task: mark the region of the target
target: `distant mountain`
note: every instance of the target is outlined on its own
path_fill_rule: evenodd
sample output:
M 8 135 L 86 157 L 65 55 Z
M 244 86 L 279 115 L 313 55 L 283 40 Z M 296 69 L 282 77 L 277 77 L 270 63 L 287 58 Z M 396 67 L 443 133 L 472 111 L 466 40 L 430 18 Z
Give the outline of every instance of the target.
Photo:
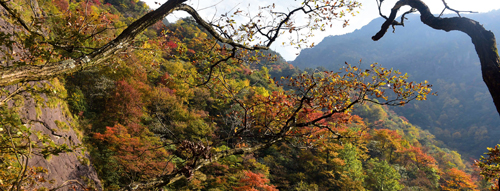
M 419 15 L 413 14 L 405 23 L 405 27 L 397 27 L 394 34 L 390 30 L 381 40 L 374 42 L 370 37 L 377 33 L 384 20 L 380 18 L 373 21 L 359 30 L 344 35 L 327 37 L 315 47 L 303 50 L 294 62 L 289 62 L 298 68 L 313 67 L 324 67 L 330 70 L 337 70 L 345 62 L 357 65 L 362 58 L 361 66 L 368 66 L 374 62 L 380 63 L 383 67 L 397 69 L 404 73 L 408 73 L 411 80 L 418 81 L 428 80 L 433 85 L 433 90 L 438 92 L 439 96 L 430 96 L 427 102 L 414 102 L 404 107 L 394 108 L 397 113 L 409 119 L 411 123 L 418 125 L 434 134 L 439 140 L 467 155 L 477 157 L 486 151 L 486 147 L 491 147 L 500 142 L 500 119 L 481 76 L 479 60 L 469 37 L 463 33 L 455 31 L 449 32 L 435 30 L 421 23 Z M 500 36 L 500 26 L 497 22 L 500 18 L 500 10 L 487 13 L 463 15 L 479 21 L 485 28 Z

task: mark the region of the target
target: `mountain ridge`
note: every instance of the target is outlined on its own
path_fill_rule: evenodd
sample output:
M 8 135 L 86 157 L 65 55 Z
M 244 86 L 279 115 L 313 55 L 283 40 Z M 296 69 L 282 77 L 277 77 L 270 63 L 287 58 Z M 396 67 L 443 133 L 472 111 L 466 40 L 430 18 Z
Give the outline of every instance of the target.
M 405 23 L 405 27 L 397 27 L 394 33 L 387 33 L 385 37 L 375 43 L 370 37 L 376 33 L 384 20 L 382 18 L 376 19 L 360 29 L 348 34 L 336 36 L 329 36 L 312 48 L 303 50 L 300 54 L 291 64 L 299 68 L 312 67 L 310 68 L 323 67 L 329 70 L 337 70 L 345 62 L 356 65 L 360 62 L 361 67 L 369 65 L 374 62 L 380 63 L 383 67 L 399 69 L 402 73 L 408 73 L 411 80 L 420 81 L 427 80 L 434 85 L 433 89 L 440 95 L 436 97 L 430 97 L 428 101 L 421 103 L 414 103 L 402 108 L 393 108 L 398 114 L 406 117 L 413 123 L 431 131 L 438 139 L 459 150 L 471 156 L 477 157 L 482 154 L 481 148 L 490 147 L 500 142 L 494 138 L 500 136 L 495 130 L 500 122 L 491 97 L 485 85 L 482 81 L 478 57 L 470 40 L 466 34 L 456 31 L 446 32 L 433 29 L 421 23 L 417 15 L 410 15 Z M 486 29 L 492 30 L 495 34 L 500 34 L 500 27 L 495 22 L 500 16 L 500 10 L 486 13 L 471 14 L 467 16 L 482 23 Z

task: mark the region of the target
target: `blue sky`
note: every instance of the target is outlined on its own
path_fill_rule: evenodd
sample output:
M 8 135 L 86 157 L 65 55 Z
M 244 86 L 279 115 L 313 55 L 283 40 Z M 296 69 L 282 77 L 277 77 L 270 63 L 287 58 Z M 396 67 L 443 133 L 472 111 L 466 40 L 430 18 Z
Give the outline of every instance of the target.
M 298 6 L 303 1 L 291 0 L 188 0 L 187 3 L 197 9 L 203 17 L 209 20 L 215 16 L 238 8 L 246 10 L 251 13 L 256 12 L 259 6 L 269 5 L 275 3 L 278 10 L 286 10 Z M 322 31 L 315 32 L 315 36 L 309 39 L 309 42 L 317 44 L 325 37 L 331 35 L 339 35 L 351 32 L 360 28 L 379 16 L 375 0 L 358 0 L 362 5 L 358 14 L 354 17 L 348 17 L 350 25 L 342 29 L 342 24 L 339 20 L 338 25 L 321 32 Z M 447 0 L 448 5 L 453 8 L 458 10 L 484 12 L 500 9 L 500 0 L 474 0 L 472 4 L 472 0 Z M 280 53 L 286 60 L 294 60 L 300 50 L 292 46 L 283 46 L 281 42 L 288 42 L 288 36 L 282 36 L 270 48 Z M 431 9 L 432 13 L 439 14 L 444 7 L 442 0 L 423 0 Z M 384 12 L 388 15 L 396 0 L 384 0 Z M 181 12 L 175 12 L 167 17 L 171 22 L 188 15 Z M 144 0 L 153 9 L 160 6 L 154 2 L 163 3 L 167 0 Z M 301 16 L 297 16 L 297 20 L 301 20 Z

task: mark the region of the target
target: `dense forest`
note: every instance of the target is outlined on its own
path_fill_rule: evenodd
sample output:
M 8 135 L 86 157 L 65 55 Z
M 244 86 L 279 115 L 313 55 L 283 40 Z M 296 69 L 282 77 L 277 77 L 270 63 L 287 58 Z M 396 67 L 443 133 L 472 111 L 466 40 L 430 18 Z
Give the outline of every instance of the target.
M 330 37 L 311 50 L 305 50 L 293 64 L 287 63 L 275 52 L 240 42 L 252 35 L 251 26 L 241 27 L 249 34 L 238 41 L 223 40 L 194 15 L 171 23 L 159 20 L 137 35 L 126 45 L 100 57 L 100 53 L 115 45 L 137 21 L 154 12 L 142 1 L 102 0 L 83 1 L 55 0 L 28 0 L 0 1 L 0 55 L 1 59 L 0 74 L 5 75 L 12 68 L 46 67 L 53 63 L 63 63 L 57 70 L 72 70 L 77 62 L 98 64 L 39 80 L 19 80 L 2 87 L 0 94 L 0 190 L 269 190 L 478 190 L 497 189 L 499 147 L 493 148 L 495 134 L 490 130 L 498 117 L 483 86 L 475 84 L 475 108 L 481 107 L 484 111 L 471 112 L 469 102 L 457 100 L 471 97 L 463 94 L 468 83 L 457 81 L 466 77 L 432 76 L 422 67 L 408 68 L 411 64 L 395 65 L 392 56 L 380 56 L 386 49 L 377 49 L 379 57 L 370 58 L 370 44 L 362 42 L 349 42 L 371 36 L 358 36 L 361 30 L 344 37 Z M 359 7 L 358 3 L 333 5 L 328 1 L 313 1 L 330 8 L 339 17 Z M 399 54 L 416 63 L 427 62 L 415 60 L 429 53 L 410 54 L 399 48 Z M 442 68 L 453 59 L 469 59 L 475 52 L 470 52 L 467 58 L 448 53 L 442 59 Z M 300 69 L 294 66 L 321 66 L 325 63 L 311 58 L 326 58 L 331 65 L 316 69 Z M 457 107 L 481 117 L 467 123 Z M 331 53 L 303 58 L 310 54 L 333 50 L 337 60 L 331 59 Z M 453 124 L 460 127 L 453 134 L 454 139 L 447 137 Z M 227 16 L 226 28 L 234 27 L 231 16 Z M 455 43 L 455 51 L 471 51 Z M 462 71 L 473 79 L 475 72 Z M 449 92 L 438 90 L 438 97 L 433 95 L 437 87 Z M 466 136 L 473 137 L 472 142 L 464 142 Z M 464 69 L 458 62 L 452 62 L 457 68 Z M 327 45 L 328 41 L 346 45 Z M 488 151 L 485 159 L 477 155 Z M 350 49 L 349 44 L 356 44 L 356 49 Z M 421 41 L 407 37 L 407 41 Z M 446 112 L 449 117 L 440 117 Z

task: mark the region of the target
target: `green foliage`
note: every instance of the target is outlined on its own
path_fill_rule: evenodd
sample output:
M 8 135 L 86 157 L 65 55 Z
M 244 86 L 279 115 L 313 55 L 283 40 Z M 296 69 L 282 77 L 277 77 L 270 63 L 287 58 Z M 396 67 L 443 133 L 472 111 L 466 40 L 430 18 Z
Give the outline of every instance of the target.
M 379 161 L 377 158 L 373 158 L 367 161 L 366 168 L 366 176 L 365 180 L 366 188 L 370 190 L 401 190 L 405 187 L 399 183 L 400 178 L 400 174 L 390 165 L 384 160 Z
M 343 165 L 340 167 L 341 169 L 336 176 L 337 180 L 343 183 L 338 185 L 342 190 L 364 190 L 363 186 L 365 178 L 363 171 L 362 163 L 359 158 L 358 149 L 353 145 L 347 142 L 343 147 L 338 153 L 338 157 L 343 160 Z
M 493 148 L 487 148 L 488 152 L 484 154 L 488 156 L 487 157 L 481 156 L 480 160 L 479 161 L 475 161 L 475 166 L 479 167 L 481 171 L 480 173 L 485 179 L 491 183 L 492 183 L 491 190 L 496 190 L 500 187 L 499 183 L 500 165 L 500 145 L 497 145 Z
M 297 184 L 294 189 L 296 191 L 318 191 L 319 189 L 317 185 L 315 184 L 308 184 L 302 181 L 298 183 Z
M 16 158 L 22 154 L 26 154 L 29 152 L 28 148 L 22 149 L 18 149 L 24 141 L 22 136 L 28 129 L 22 125 L 18 115 L 7 107 L 2 106 L 0 110 L 0 146 L 1 150 L 0 154 L 2 161 L 0 164 L 0 180 L 2 180 L 1 185 L 2 189 L 9 189 L 13 187 L 17 186 L 16 180 L 18 179 L 18 174 L 25 168 L 24 164 Z
M 85 101 L 85 98 L 83 92 L 79 88 L 75 88 L 71 94 L 71 95 L 67 102 L 73 114 L 74 113 L 78 113 L 82 112 L 82 114 L 86 112 L 88 107 Z
M 59 129 L 65 130 L 69 130 L 70 129 L 68 125 L 67 126 L 66 122 L 61 121 L 57 120 L 54 121 L 56 125 Z

